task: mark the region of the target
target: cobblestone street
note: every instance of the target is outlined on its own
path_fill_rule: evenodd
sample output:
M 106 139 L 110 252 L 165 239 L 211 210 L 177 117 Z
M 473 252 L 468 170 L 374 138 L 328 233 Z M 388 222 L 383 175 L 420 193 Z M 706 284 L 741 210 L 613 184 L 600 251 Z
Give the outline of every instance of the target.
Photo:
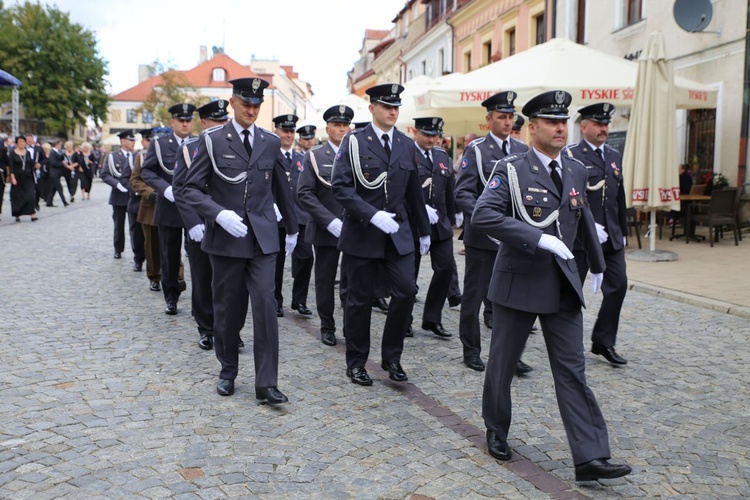
M 211 498 L 234 497 L 291 498 L 624 498 L 637 497 L 750 498 L 750 322 L 746 318 L 631 289 L 625 301 L 617 349 L 630 363 L 618 369 L 588 352 L 590 332 L 601 297 L 588 294 L 589 308 L 584 313 L 587 377 L 607 419 L 614 462 L 626 461 L 635 471 L 624 479 L 576 484 L 569 450 L 558 411 L 542 334 L 531 335 L 523 358 L 535 371 L 514 381 L 514 419 L 510 437 L 515 459 L 504 464 L 487 455 L 480 407 L 484 375 L 464 368 L 458 332 L 458 308 L 445 309 L 442 324 L 454 336 L 446 341 L 418 328 L 429 275 L 429 259 L 423 259 L 414 338 L 407 338 L 402 363 L 410 379 L 406 384 L 391 383 L 380 366 L 379 338 L 385 316 L 375 312 L 369 371 L 376 383 L 371 387 L 356 386 L 346 377 L 342 335 L 333 349 L 320 343 L 317 315 L 307 320 L 290 311 L 291 277 L 284 290 L 286 317 L 279 319 L 280 341 L 279 387 L 291 402 L 277 407 L 256 403 L 254 391 L 251 317 L 245 326 L 236 395 L 225 399 L 215 392 L 219 364 L 212 352 L 197 348 L 198 333 L 190 314 L 190 278 L 176 316 L 165 316 L 163 294 L 149 291 L 146 274 L 133 272 L 129 239 L 122 260 L 112 259 L 112 223 L 108 187 L 96 180 L 91 201 L 78 200 L 67 208 L 42 208 L 39 222 L 13 222 L 6 196 L 0 228 L 0 253 L 4 261 L 0 291 L 2 334 L 0 356 L 0 498 Z M 483 327 L 483 360 L 488 350 L 491 332 Z M 314 311 L 314 286 L 307 304 Z M 461 277 L 464 256 L 456 255 Z

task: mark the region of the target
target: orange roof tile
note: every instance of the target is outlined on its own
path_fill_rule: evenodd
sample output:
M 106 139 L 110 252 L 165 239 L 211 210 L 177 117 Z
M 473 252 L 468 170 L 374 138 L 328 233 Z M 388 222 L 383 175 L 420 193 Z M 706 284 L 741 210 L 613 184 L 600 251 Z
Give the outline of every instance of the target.
M 365 35 L 365 39 L 369 39 L 380 40 L 384 39 L 390 32 L 390 30 L 384 30 L 366 29 Z

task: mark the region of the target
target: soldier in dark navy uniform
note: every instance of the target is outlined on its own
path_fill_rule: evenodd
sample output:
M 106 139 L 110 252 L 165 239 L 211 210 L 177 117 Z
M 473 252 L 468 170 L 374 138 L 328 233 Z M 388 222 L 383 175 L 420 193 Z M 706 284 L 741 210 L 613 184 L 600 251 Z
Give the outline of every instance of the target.
M 511 385 L 516 367 L 532 325 L 539 317 L 550 362 L 559 409 L 572 453 L 576 480 L 581 481 L 620 477 L 632 472 L 629 466 L 609 463 L 610 451 L 606 424 L 595 398 L 585 381 L 585 359 L 582 347 L 584 294 L 572 250 L 577 238 L 583 243 L 592 273 L 592 284 L 595 294 L 601 285 L 605 264 L 586 194 L 586 170 L 582 163 L 561 153 L 567 138 L 568 107 L 572 97 L 565 91 L 550 91 L 532 98 L 522 109 L 530 121 L 529 129 L 532 139 L 532 151 L 510 155 L 498 162 L 485 189 L 478 199 L 472 217 L 473 227 L 500 241 L 500 247 L 494 266 L 488 296 L 492 302 L 494 323 L 483 396 L 483 416 L 487 429 L 488 452 L 497 459 L 508 460 L 512 454 L 507 442 L 511 419 Z
M 519 114 L 515 117 L 515 121 L 512 127 L 511 133 L 511 137 L 516 139 L 521 140 L 521 131 L 526 120 Z
M 493 319 L 487 300 L 487 290 L 499 244 L 472 226 L 471 217 L 477 199 L 484 189 L 495 164 L 506 155 L 528 151 L 528 147 L 520 141 L 509 136 L 515 120 L 515 112 L 514 101 L 517 95 L 512 91 L 505 91 L 494 95 L 481 103 L 487 110 L 486 119 L 491 131 L 485 137 L 479 138 L 466 145 L 456 180 L 456 202 L 458 209 L 465 213 L 463 238 L 465 249 L 464 291 L 461 304 L 459 332 L 463 348 L 464 363 L 470 368 L 479 371 L 485 370 L 484 363 L 480 357 L 481 347 L 481 337 L 479 323 L 479 312 L 482 302 L 485 301 L 484 318 L 485 325 L 491 328 Z M 518 373 L 526 373 L 532 369 L 519 359 Z
M 166 304 L 165 313 L 171 315 L 177 314 L 177 303 L 182 289 L 178 279 L 182 248 L 183 222 L 175 204 L 172 184 L 175 165 L 179 149 L 190 136 L 195 105 L 179 102 L 168 109 L 171 115 L 170 126 L 174 130 L 172 134 L 152 141 L 141 168 L 141 178 L 158 192 L 154 220 L 159 227 L 159 239 L 161 259 L 162 288 Z
M 305 125 L 297 129 L 298 139 L 297 143 L 300 149 L 303 154 L 305 153 L 315 145 L 316 141 L 316 133 L 317 129 L 315 125 Z
M 416 165 L 416 152 L 413 140 L 395 128 L 403 87 L 397 84 L 383 84 L 367 89 L 373 122 L 346 135 L 335 158 L 332 180 L 333 197 L 346 209 L 338 248 L 345 254 L 348 286 L 344 322 L 345 326 L 347 374 L 353 383 L 370 386 L 373 382 L 365 368 L 370 349 L 370 325 L 374 284 L 381 264 L 387 273 L 391 297 L 382 339 L 381 367 L 388 372 L 391 379 L 399 382 L 409 380 L 400 363 L 404 339 L 416 290 L 414 278 L 414 231 L 418 234 L 421 255 L 428 251 L 430 243 L 430 227 Z
M 626 202 L 622 171 L 622 156 L 617 150 L 605 144 L 608 136 L 609 124 L 616 107 L 609 103 L 598 103 L 580 109 L 582 139 L 580 143 L 568 147 L 565 153 L 583 162 L 588 172 L 587 193 L 606 263 L 606 269 L 602 286 L 603 300 L 592 333 L 592 353 L 602 356 L 614 365 L 624 365 L 628 362 L 615 351 L 620 314 L 627 290 L 627 279 L 625 259 L 625 250 L 627 229 L 626 214 Z M 588 269 L 583 249 L 577 244 L 575 254 L 581 281 L 585 280 Z
M 287 402 L 287 398 L 277 387 L 279 350 L 277 317 L 275 313 L 274 282 L 275 259 L 280 250 L 275 203 L 283 219 L 287 235 L 284 242 L 285 254 L 290 256 L 296 244 L 298 224 L 284 165 L 279 137 L 255 124 L 268 82 L 259 78 L 242 78 L 229 81 L 234 87 L 230 103 L 235 117 L 222 127 L 211 129 L 200 135 L 191 166 L 188 170 L 183 191 L 184 199 L 206 220 L 202 248 L 210 256 L 213 272 L 212 284 L 214 319 L 213 332 L 215 353 L 221 364 L 217 392 L 225 397 L 233 394 L 238 371 L 240 331 L 244 325 L 248 310 L 248 297 L 253 311 L 253 344 L 256 398 L 271 404 Z
M 323 118 L 326 122 L 327 142 L 311 149 L 307 152 L 303 161 L 304 168 L 299 177 L 297 190 L 299 201 L 309 215 L 305 237 L 315 248 L 315 277 L 316 305 L 321 324 L 321 340 L 323 344 L 331 346 L 336 345 L 336 323 L 333 315 L 335 306 L 335 280 L 339 265 L 340 252 L 337 248 L 343 222 L 343 208 L 333 195 L 331 188 L 331 177 L 335 156 L 338 152 L 342 139 L 349 131 L 354 112 L 349 106 L 339 105 L 328 108 L 324 113 Z M 341 302 L 345 303 L 347 286 L 345 268 L 343 263 L 339 286 Z
M 128 151 L 124 149 L 124 153 L 127 157 L 127 161 L 124 163 L 120 179 L 121 184 L 128 189 L 128 201 L 126 209 L 129 226 L 129 231 L 131 246 L 134 256 L 134 261 L 133 270 L 137 272 L 141 272 L 143 263 L 145 261 L 144 238 L 143 228 L 137 219 L 137 216 L 140 205 L 140 195 L 136 190 L 131 187 L 130 182 L 131 175 L 134 167 L 134 162 L 136 154 L 132 146 Z M 128 131 L 128 137 L 127 145 L 134 145 L 135 137 L 135 131 Z
M 279 115 L 273 119 L 275 127 L 274 132 L 279 136 L 281 145 L 280 149 L 284 162 L 290 192 L 295 205 L 299 227 L 299 237 L 294 252 L 291 257 L 293 282 L 291 308 L 304 316 L 309 316 L 313 313 L 306 305 L 314 259 L 311 245 L 304 241 L 305 235 L 305 227 L 308 216 L 300 204 L 297 195 L 297 184 L 299 175 L 303 167 L 302 162 L 304 155 L 293 149 L 294 139 L 298 116 L 291 114 Z M 277 302 L 277 316 L 281 318 L 284 314 L 283 303 L 283 283 L 285 259 L 285 254 L 281 251 L 276 260 L 275 289 L 275 295 Z M 282 245 L 287 235 L 283 220 L 279 224 L 279 244 Z
M 205 232 L 205 219 L 184 199 L 183 189 L 187 172 L 191 165 L 198 143 L 198 137 L 191 137 L 180 149 L 177 155 L 172 184 L 175 203 L 187 230 L 186 248 L 191 272 L 191 298 L 192 314 L 197 324 L 199 335 L 198 346 L 204 350 L 210 350 L 213 346 L 213 299 L 211 287 L 212 271 L 209 255 L 200 248 Z M 197 109 L 204 131 L 225 124 L 229 118 L 228 109 L 229 101 L 220 99 L 211 102 Z
M 129 197 L 129 177 L 126 181 L 122 174 L 131 170 L 129 156 L 133 154 L 133 148 L 135 140 L 135 136 L 132 130 L 128 130 L 119 133 L 121 149 L 108 155 L 102 167 L 100 176 L 104 182 L 112 187 L 109 202 L 113 209 L 114 233 L 114 259 L 120 259 L 125 245 L 125 221 Z
M 438 117 L 415 118 L 415 143 L 418 171 L 431 229 L 431 243 L 429 251 L 433 273 L 424 303 L 422 328 L 429 331 L 442 338 L 449 338 L 452 334 L 446 331 L 442 324 L 442 312 L 450 286 L 453 268 L 453 227 L 456 213 L 454 194 L 455 183 L 452 170 L 452 162 L 446 151 L 437 146 L 443 124 L 442 118 Z M 421 259 L 417 246 L 415 254 L 415 279 L 417 278 Z

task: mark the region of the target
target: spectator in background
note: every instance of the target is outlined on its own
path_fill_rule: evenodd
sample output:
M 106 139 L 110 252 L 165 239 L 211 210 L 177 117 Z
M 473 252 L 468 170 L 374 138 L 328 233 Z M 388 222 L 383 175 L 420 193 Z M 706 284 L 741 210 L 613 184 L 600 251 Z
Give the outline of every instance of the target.
M 9 178 L 8 167 L 8 148 L 6 145 L 8 135 L 3 133 L 0 137 L 0 160 L 0 216 L 2 213 L 2 206 L 4 198 L 6 178 Z
M 682 195 L 689 194 L 693 185 L 693 181 L 688 164 L 680 164 L 679 169 L 679 178 L 680 194 Z
M 64 163 L 68 166 L 63 172 L 67 185 L 70 196 L 70 201 L 72 204 L 75 200 L 74 197 L 76 193 L 78 182 L 78 169 L 79 165 L 75 162 L 76 153 L 74 149 L 72 141 L 66 141 L 64 145 L 65 149 L 64 153 Z
M 10 173 L 9 178 L 11 186 L 11 204 L 12 214 L 15 218 L 16 222 L 20 222 L 20 216 L 25 215 L 31 215 L 31 221 L 37 221 L 35 209 L 36 201 L 35 174 L 36 165 L 26 147 L 26 139 L 22 135 L 15 138 L 15 147 L 8 151 L 8 164 L 10 168 Z
M 64 175 L 63 171 L 68 169 L 67 164 L 64 163 L 64 153 L 61 149 L 62 143 L 61 139 L 55 139 L 50 152 L 48 165 L 49 171 L 49 186 L 46 199 L 46 206 L 51 207 L 56 207 L 53 203 L 54 195 L 59 194 L 64 206 L 69 205 L 64 196 L 61 184 L 61 179 Z
M 81 151 L 76 153 L 73 157 L 73 161 L 78 164 L 78 177 L 80 178 L 81 192 L 81 196 L 82 200 L 90 199 L 90 194 L 93 181 L 93 173 L 94 157 L 92 152 L 93 148 L 89 142 L 83 142 L 80 147 Z
M 40 145 L 41 152 L 39 157 L 40 159 L 40 168 L 37 172 L 38 176 L 37 191 L 37 195 L 41 200 L 45 200 L 48 198 L 51 184 L 50 179 L 50 169 L 49 164 L 52 147 L 50 143 L 46 142 Z

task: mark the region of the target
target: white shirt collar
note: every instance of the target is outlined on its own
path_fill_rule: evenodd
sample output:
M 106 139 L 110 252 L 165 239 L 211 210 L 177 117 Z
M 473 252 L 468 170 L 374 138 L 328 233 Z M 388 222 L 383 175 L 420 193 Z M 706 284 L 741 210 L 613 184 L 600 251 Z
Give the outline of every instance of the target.
M 242 126 L 238 124 L 233 118 L 231 122 L 240 140 L 244 140 L 244 135 L 241 133 L 245 130 Z M 252 146 L 254 143 L 255 127 L 255 123 L 246 129 L 249 130 L 249 141 Z
M 333 150 L 335 155 L 336 154 L 337 154 L 340 148 L 333 143 L 329 140 L 327 141 L 329 145 Z
M 394 128 L 392 127 L 388 133 L 380 129 L 372 121 L 371 125 L 374 131 L 381 143 L 381 145 L 385 145 L 382 137 L 383 134 L 387 134 L 389 138 L 390 147 L 393 148 L 393 132 Z
M 502 139 L 491 132 L 489 134 L 496 142 L 501 149 L 504 141 Z M 508 142 L 508 153 L 510 153 L 510 136 L 508 136 L 505 140 L 505 142 Z
M 286 156 L 286 155 L 288 152 L 290 156 L 293 156 L 293 149 L 291 148 L 287 150 L 283 149 L 285 148 L 280 148 L 282 155 Z
M 598 147 L 594 145 L 584 138 L 584 142 L 594 151 L 597 149 L 600 149 L 603 153 L 604 149 L 604 143 L 603 145 Z
M 543 164 L 549 174 L 551 170 L 549 166 L 549 163 L 554 160 L 557 162 L 558 168 L 562 171 L 561 159 L 561 155 L 559 152 L 555 159 L 549 157 L 545 155 L 535 148 L 532 149 Z
M 174 136 L 176 140 L 178 145 L 180 145 L 185 141 L 186 141 L 188 137 L 182 138 L 173 133 L 173 137 Z

